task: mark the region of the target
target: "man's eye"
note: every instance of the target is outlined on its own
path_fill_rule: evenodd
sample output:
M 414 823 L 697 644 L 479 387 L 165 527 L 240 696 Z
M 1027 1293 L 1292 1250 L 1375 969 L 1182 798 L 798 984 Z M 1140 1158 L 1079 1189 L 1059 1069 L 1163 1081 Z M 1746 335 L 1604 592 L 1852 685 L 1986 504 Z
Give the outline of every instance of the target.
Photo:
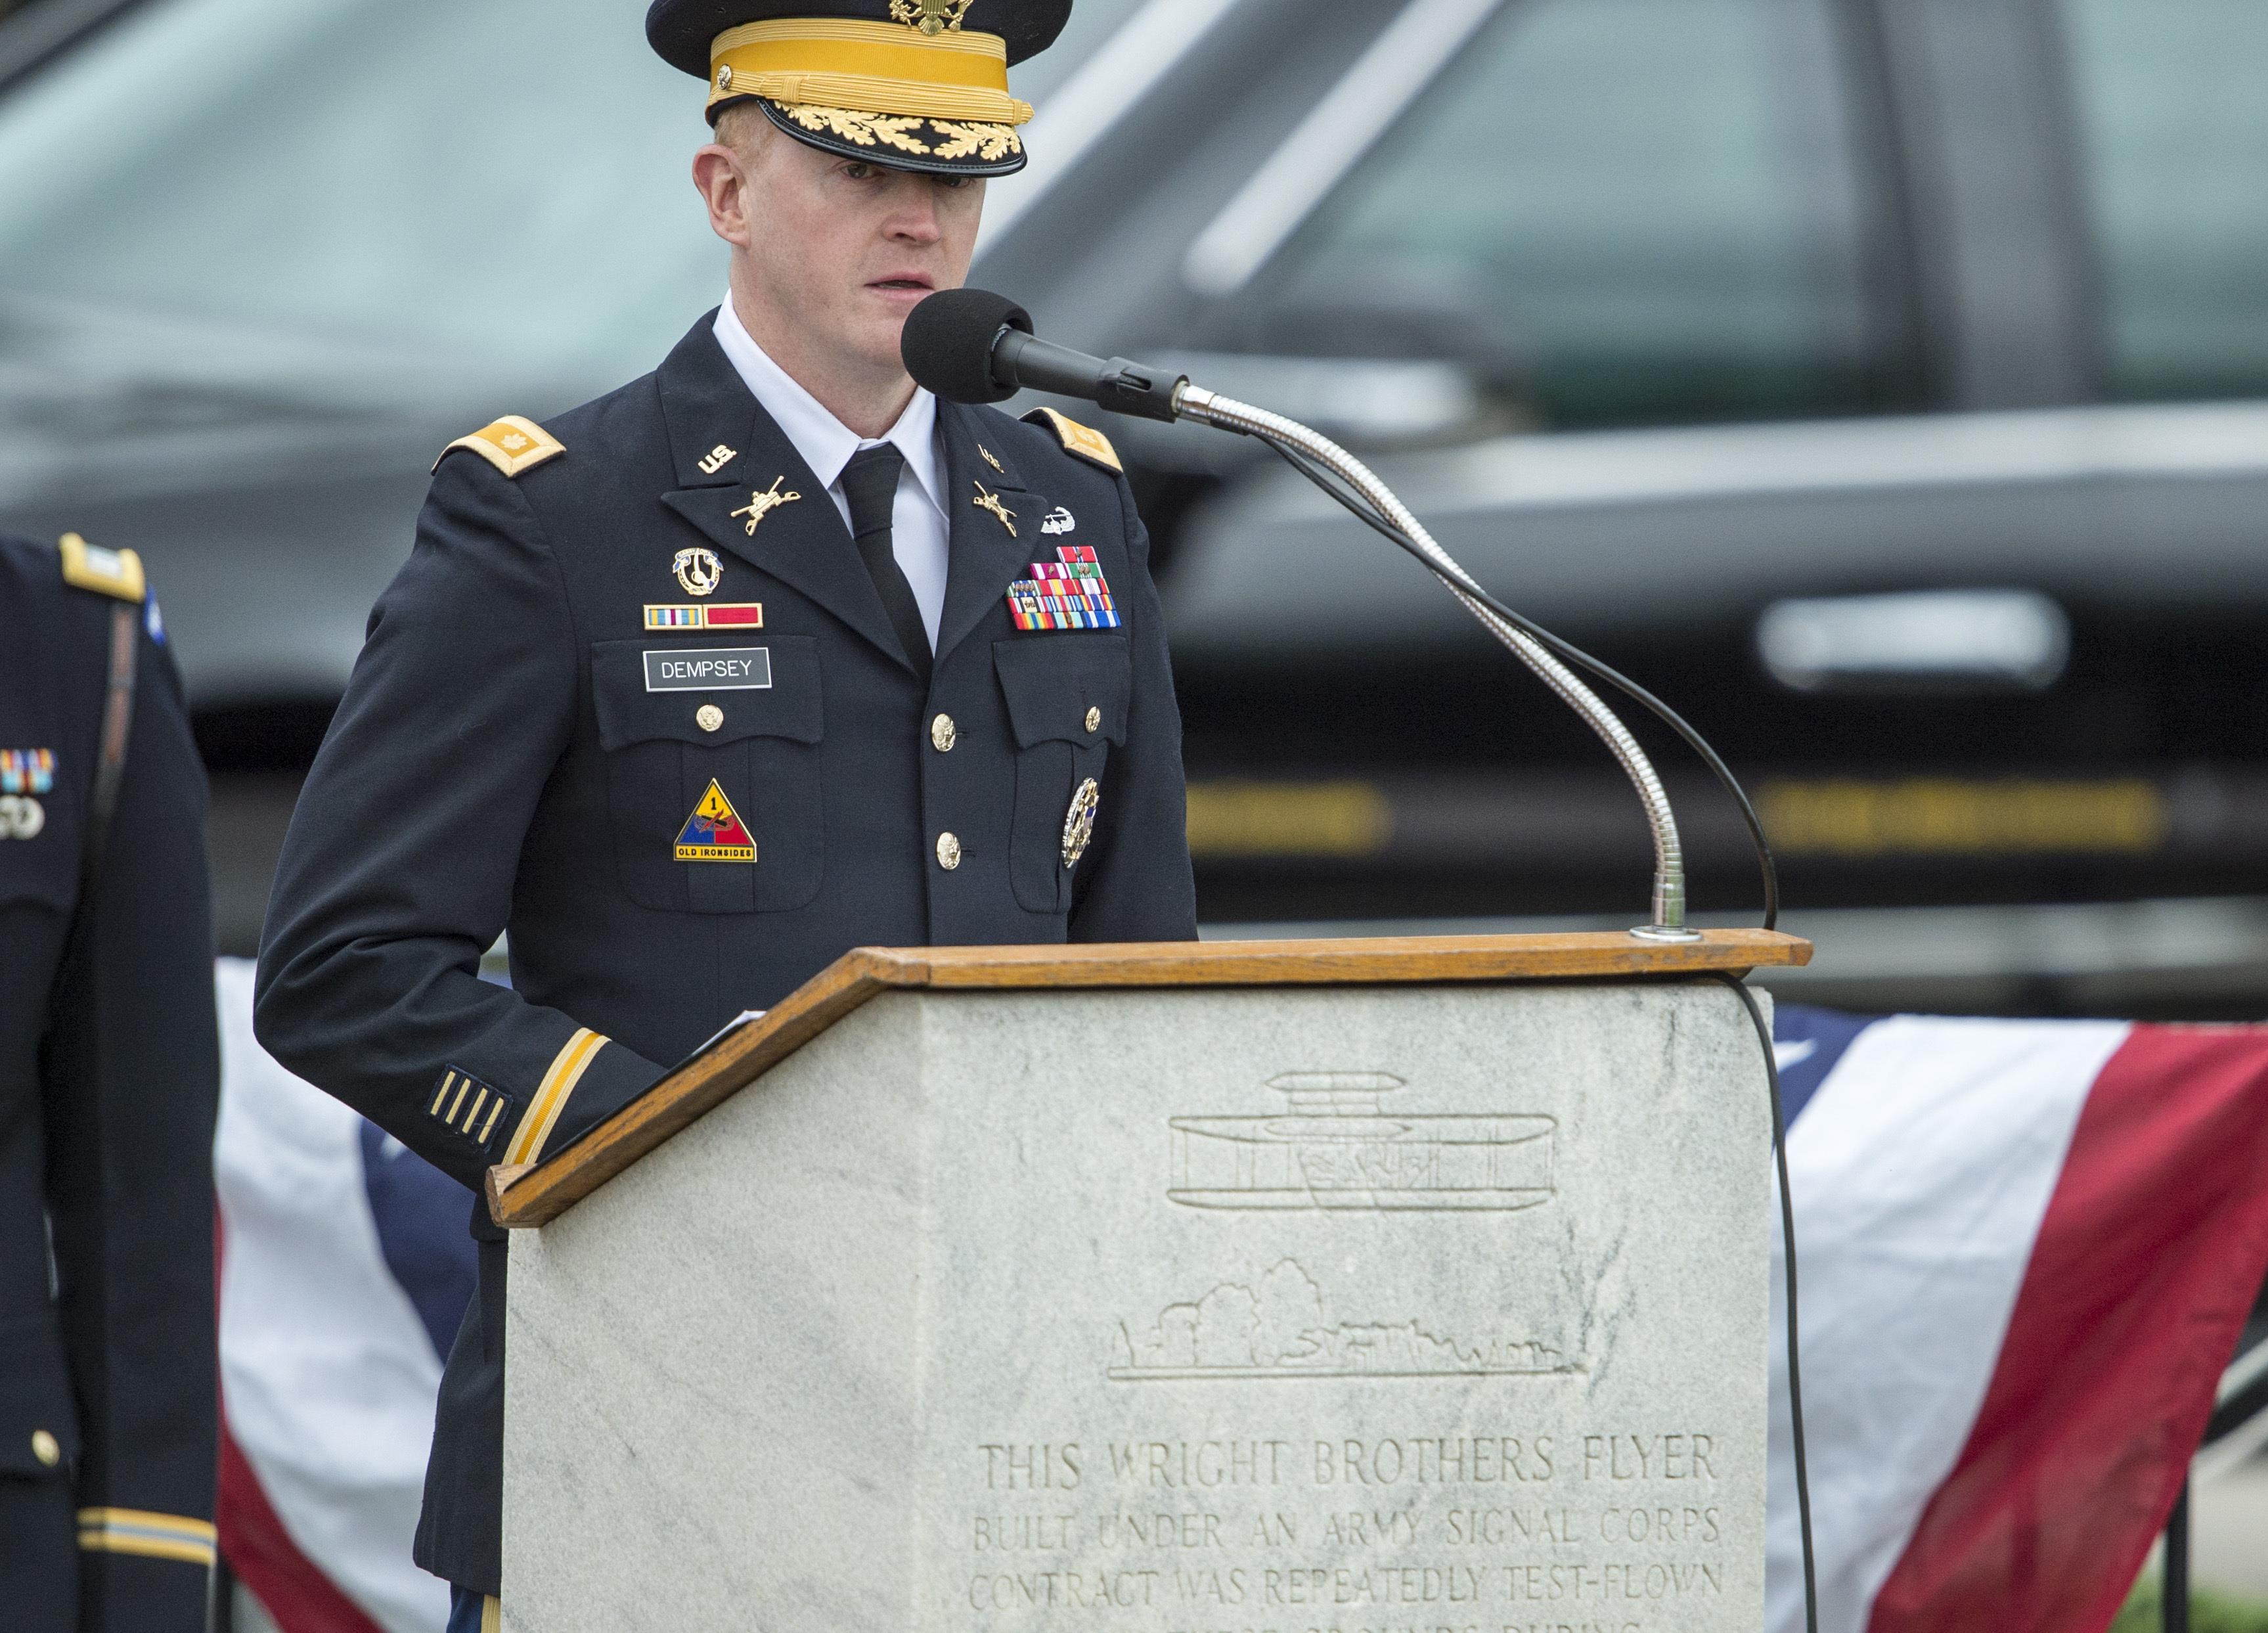
M 860 161 L 851 161 L 844 166 L 842 173 L 848 179 L 854 180 L 863 180 L 870 179 L 878 173 L 874 166 Z

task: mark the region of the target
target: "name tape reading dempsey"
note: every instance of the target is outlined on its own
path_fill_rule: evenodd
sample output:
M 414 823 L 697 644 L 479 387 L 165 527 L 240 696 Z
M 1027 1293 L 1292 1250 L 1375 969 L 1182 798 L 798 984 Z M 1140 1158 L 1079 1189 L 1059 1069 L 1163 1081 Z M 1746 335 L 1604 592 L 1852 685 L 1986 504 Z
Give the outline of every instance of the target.
M 647 651 L 643 655 L 647 692 L 740 689 L 770 689 L 773 683 L 768 647 L 733 649 Z

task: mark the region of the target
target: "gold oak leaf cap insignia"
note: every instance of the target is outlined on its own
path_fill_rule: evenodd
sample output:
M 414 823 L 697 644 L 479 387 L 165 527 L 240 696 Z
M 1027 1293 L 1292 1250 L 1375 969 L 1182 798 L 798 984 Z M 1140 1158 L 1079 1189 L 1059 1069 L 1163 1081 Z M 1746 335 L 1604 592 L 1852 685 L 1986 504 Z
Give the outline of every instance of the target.
M 452 442 L 440 457 L 459 450 L 472 452 L 484 459 L 508 478 L 514 478 L 566 452 L 563 445 L 535 423 L 519 416 L 507 416 L 471 435 Z
M 1076 422 L 1056 409 L 1042 407 L 1023 416 L 1025 422 L 1046 425 L 1056 432 L 1067 452 L 1116 474 L 1123 474 L 1123 467 L 1110 441 L 1103 433 Z
M 63 577 L 68 585 L 79 589 L 138 604 L 145 599 L 146 583 L 144 567 L 137 554 L 130 549 L 114 550 L 91 545 L 77 533 L 67 533 L 59 541 Z

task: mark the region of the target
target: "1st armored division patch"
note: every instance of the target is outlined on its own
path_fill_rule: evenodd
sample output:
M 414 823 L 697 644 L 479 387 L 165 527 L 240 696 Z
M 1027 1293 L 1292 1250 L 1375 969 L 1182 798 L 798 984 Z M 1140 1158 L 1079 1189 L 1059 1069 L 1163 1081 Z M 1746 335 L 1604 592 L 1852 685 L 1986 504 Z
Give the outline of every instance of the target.
M 681 831 L 674 846 L 674 860 L 690 863 L 755 863 L 757 859 L 757 846 L 718 782 L 712 779 L 703 797 Z

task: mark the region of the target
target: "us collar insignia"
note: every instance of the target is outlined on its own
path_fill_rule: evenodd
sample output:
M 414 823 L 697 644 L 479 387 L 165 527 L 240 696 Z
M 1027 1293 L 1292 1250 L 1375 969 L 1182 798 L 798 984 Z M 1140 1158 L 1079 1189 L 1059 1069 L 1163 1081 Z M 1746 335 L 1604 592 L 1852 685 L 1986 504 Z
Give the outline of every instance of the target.
M 1059 547 L 1057 563 L 1031 563 L 1029 577 L 1012 584 L 1005 593 L 1012 617 L 1019 630 L 1060 630 L 1112 629 L 1123 627 L 1115 600 L 1092 547 Z
M 1007 509 L 998 495 L 988 492 L 980 481 L 975 484 L 978 493 L 973 501 L 975 507 L 990 512 L 1009 533 L 1012 538 L 1020 536 L 1012 519 L 1017 513 Z
M 722 564 L 716 553 L 705 548 L 692 548 L 677 552 L 672 568 L 682 588 L 689 595 L 704 598 L 713 593 L 721 583 Z
M 53 792 L 55 757 L 50 749 L 0 751 L 0 794 L 42 796 Z
M 889 11 L 893 19 L 930 35 L 960 29 L 974 0 L 890 0 Z
M 738 452 L 728 445 L 720 443 L 697 462 L 704 474 L 714 476 L 727 464 L 739 456 Z
M 718 782 L 714 778 L 677 837 L 674 853 L 675 861 L 689 863 L 755 863 L 757 859 L 757 846 Z
M 1005 475 L 1005 467 L 1000 461 L 990 451 L 979 444 L 976 449 L 983 460 L 997 472 Z
M 776 478 L 769 490 L 753 491 L 750 504 L 730 513 L 733 519 L 747 518 L 746 533 L 752 537 L 764 519 L 776 510 L 801 499 L 800 492 L 779 492 L 784 475 Z
M 763 628 L 763 610 L 762 603 L 696 605 L 646 604 L 644 608 L 644 627 L 649 630 L 741 628 Z

